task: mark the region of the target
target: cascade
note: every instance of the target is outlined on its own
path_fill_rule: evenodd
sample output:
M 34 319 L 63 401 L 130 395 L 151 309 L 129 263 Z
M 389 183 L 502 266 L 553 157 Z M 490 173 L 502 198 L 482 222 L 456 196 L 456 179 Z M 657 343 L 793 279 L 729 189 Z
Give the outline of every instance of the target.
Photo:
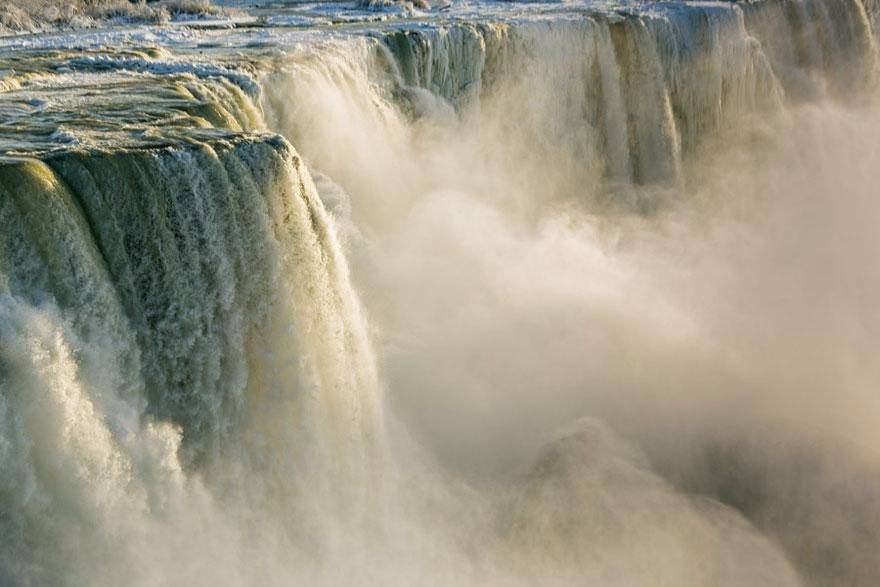
M 812 549 L 782 532 L 768 539 L 749 524 L 767 522 L 782 494 L 769 473 L 772 456 L 718 453 L 762 491 L 752 504 L 723 475 L 686 481 L 718 501 L 688 496 L 656 472 L 648 458 L 601 423 L 582 420 L 549 443 L 522 479 L 490 498 L 456 486 L 427 464 L 400 484 L 401 467 L 431 460 L 394 458 L 417 451 L 385 412 L 385 378 L 356 289 L 374 276 L 350 275 L 347 255 L 369 257 L 387 232 L 406 242 L 408 224 L 463 207 L 489 232 L 512 218 L 540 216 L 550 210 L 623 211 L 642 220 L 701 181 L 702 164 L 763 122 L 785 119 L 798 105 L 831 102 L 855 107 L 874 100 L 878 73 L 875 0 L 762 0 L 754 2 L 638 5 L 541 11 L 536 18 L 503 15 L 347 23 L 346 34 L 281 41 L 264 51 L 260 41 L 124 51 L 111 48 L 0 51 L 0 584 L 250 584 L 297 579 L 309 583 L 381 582 L 400 577 L 449 583 L 535 583 L 543 579 L 635 582 L 656 576 L 659 584 L 800 584 Z M 516 265 L 519 235 L 481 242 L 462 219 L 461 248 L 485 246 L 488 265 Z M 822 559 L 870 582 L 875 567 L 838 549 L 835 539 L 822 542 Z M 815 456 L 807 454 L 790 477 L 808 478 Z M 614 267 L 596 277 L 629 286 Z M 486 304 L 504 305 L 514 282 Z M 637 565 L 621 545 L 648 553 Z M 452 261 L 437 274 L 469 271 Z M 413 558 L 406 574 L 393 564 Z M 696 551 L 712 564 L 680 555 Z
M 274 76 L 266 82 L 270 112 L 319 166 L 344 175 L 327 152 L 346 138 L 324 136 L 332 130 L 318 130 L 325 124 L 299 104 L 285 109 L 271 93 L 299 92 L 297 101 L 308 105 L 318 83 L 337 96 L 359 102 L 357 108 L 395 137 L 407 132 L 394 117 L 446 117 L 449 106 L 467 123 L 489 135 L 504 134 L 515 144 L 528 144 L 533 156 L 564 162 L 575 186 L 595 183 L 598 178 L 638 184 L 678 183 L 681 179 L 683 161 L 719 132 L 735 128 L 744 117 L 762 117 L 781 111 L 784 101 L 795 102 L 826 92 L 842 99 L 865 94 L 849 90 L 873 85 L 877 70 L 877 50 L 865 8 L 858 0 L 829 7 L 826 0 L 791 1 L 670 8 L 652 13 L 589 14 L 544 21 L 439 24 L 383 33 L 371 56 L 362 39 L 317 55 L 309 48 L 307 57 L 289 56 L 287 83 Z M 329 145 L 309 144 L 324 139 Z
M 52 533 L 55 516 L 75 526 L 73 507 L 102 509 L 102 498 L 147 513 L 152 506 L 138 493 L 164 490 L 150 478 L 168 467 L 183 475 L 238 463 L 262 476 L 269 487 L 349 504 L 341 515 L 357 516 L 357 503 L 366 500 L 364 480 L 378 473 L 384 459 L 379 389 L 370 345 L 334 232 L 300 158 L 282 138 L 268 137 L 162 149 L 107 153 L 70 152 L 39 159 L 10 160 L 0 168 L 0 201 L 3 328 L 0 332 L 0 382 L 3 388 L 3 470 L 21 473 L 4 477 L 2 528 L 6 543 L 26 544 Z M 6 559 L 6 572 L 20 563 Z M 97 532 L 121 531 L 99 526 Z M 106 499 L 95 484 L 106 487 Z

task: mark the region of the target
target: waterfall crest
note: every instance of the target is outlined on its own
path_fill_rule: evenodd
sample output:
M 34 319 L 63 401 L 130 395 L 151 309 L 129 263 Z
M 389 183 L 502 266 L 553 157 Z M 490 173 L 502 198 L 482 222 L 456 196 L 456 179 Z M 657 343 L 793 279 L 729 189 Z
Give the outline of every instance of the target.
M 623 185 L 676 187 L 688 178 L 688 162 L 706 146 L 748 125 L 742 122 L 779 115 L 785 105 L 823 98 L 851 101 L 873 93 L 877 78 L 877 48 L 866 7 L 859 1 L 795 0 L 721 5 L 665 6 L 646 12 L 622 9 L 615 14 L 592 12 L 553 19 L 475 23 L 442 23 L 387 32 L 376 43 L 361 39 L 331 43 L 319 50 L 294 51 L 280 66 L 289 72 L 268 77 L 264 99 L 271 118 L 301 146 L 315 165 L 336 179 L 346 179 L 342 152 L 369 132 L 376 148 L 394 159 L 392 144 L 408 133 L 413 143 L 423 140 L 409 129 L 411 119 L 444 122 L 457 115 L 479 156 L 516 161 L 532 175 L 543 173 L 550 162 L 565 173 L 549 181 L 548 192 L 618 191 Z M 359 112 L 354 130 L 338 135 L 332 121 L 315 117 L 321 108 L 310 103 L 333 96 L 322 108 L 344 108 Z M 288 106 L 285 98 L 293 91 L 297 103 Z M 498 136 L 508 137 L 499 153 Z
M 343 507 L 336 515 L 355 518 L 363 512 L 384 462 L 380 394 L 372 351 L 332 226 L 298 155 L 281 137 L 270 137 L 165 149 L 109 153 L 73 152 L 40 160 L 23 158 L 0 167 L 0 215 L 3 219 L 0 381 L 2 389 L 4 491 L 3 498 L 4 572 L 20 578 L 29 576 L 24 565 L 41 565 L 44 560 L 17 560 L 14 544 L 58 548 L 63 554 L 52 561 L 61 574 L 78 548 L 77 534 L 94 535 L 94 548 L 109 535 L 132 530 L 118 526 L 133 516 L 161 515 L 163 501 L 170 499 L 169 481 L 179 484 L 198 472 L 221 480 L 222 491 L 251 491 L 254 486 L 231 462 L 261 479 L 263 491 L 296 494 L 320 510 Z M 75 542 L 59 545 L 46 537 L 71 537 Z M 304 523 L 312 513 L 301 512 L 296 523 Z M 49 583 L 61 579 L 46 567 Z

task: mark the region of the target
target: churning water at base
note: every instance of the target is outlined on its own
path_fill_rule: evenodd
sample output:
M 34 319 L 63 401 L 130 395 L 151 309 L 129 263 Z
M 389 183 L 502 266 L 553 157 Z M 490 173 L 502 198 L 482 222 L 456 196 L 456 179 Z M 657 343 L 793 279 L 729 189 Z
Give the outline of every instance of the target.
M 13 72 L 1 98 L 0 255 L 0 584 L 220 584 L 873 585 L 880 577 L 880 460 L 878 367 L 880 273 L 874 255 L 880 125 L 876 96 L 877 54 L 872 7 L 857 0 L 787 0 L 746 4 L 624 8 L 612 13 L 558 11 L 530 19 L 461 19 L 321 40 L 255 58 L 259 87 L 230 67 L 171 60 L 166 52 L 111 56 L 38 55 L 64 64 L 39 73 Z M 103 83 L 99 93 L 75 89 L 74 116 L 39 93 L 83 82 Z M 41 115 L 58 117 L 65 136 L 40 125 Z M 150 89 L 141 107 L 126 94 L 140 84 Z M 34 146 L 13 149 L 17 132 Z

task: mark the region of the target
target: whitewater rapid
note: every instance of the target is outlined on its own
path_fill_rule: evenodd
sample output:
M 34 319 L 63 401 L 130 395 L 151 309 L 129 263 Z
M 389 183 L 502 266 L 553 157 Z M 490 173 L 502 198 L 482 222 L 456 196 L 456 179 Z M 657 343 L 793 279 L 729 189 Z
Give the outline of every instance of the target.
M 880 372 L 871 364 L 880 326 L 872 295 L 880 290 L 871 236 L 876 215 L 878 55 L 874 5 L 857 0 L 767 0 L 752 3 L 454 4 L 444 12 L 330 6 L 250 7 L 254 16 L 225 26 L 126 27 L 0 39 L 0 584 L 465 584 L 734 585 L 871 584 L 879 577 L 880 497 L 876 492 Z

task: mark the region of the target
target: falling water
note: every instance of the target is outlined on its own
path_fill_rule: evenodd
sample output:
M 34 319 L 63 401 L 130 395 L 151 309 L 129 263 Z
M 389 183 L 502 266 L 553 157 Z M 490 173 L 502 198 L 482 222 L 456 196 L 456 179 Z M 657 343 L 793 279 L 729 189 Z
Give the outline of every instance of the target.
M 0 584 L 467 584 L 738 585 L 871 584 L 880 577 L 875 419 L 880 414 L 872 352 L 880 331 L 871 295 L 880 291 L 870 237 L 876 212 L 877 61 L 876 8 L 859 0 L 768 0 L 755 3 L 626 5 L 605 9 L 578 6 L 350 26 L 349 34 L 322 34 L 265 49 L 249 37 L 236 48 L 37 50 L 0 54 L 0 575 Z

